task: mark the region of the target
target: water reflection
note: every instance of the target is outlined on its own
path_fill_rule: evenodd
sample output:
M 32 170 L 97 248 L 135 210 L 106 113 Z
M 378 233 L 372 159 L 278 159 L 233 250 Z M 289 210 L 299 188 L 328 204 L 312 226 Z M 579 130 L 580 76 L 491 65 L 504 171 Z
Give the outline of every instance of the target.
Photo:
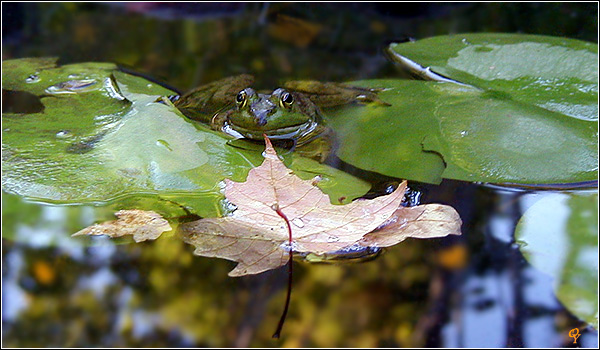
M 527 347 L 555 347 L 569 345 L 569 329 L 580 328 L 580 345 L 595 347 L 597 332 L 572 316 L 556 298 L 554 281 L 548 274 L 527 262 L 520 252 L 512 233 L 524 211 L 556 193 L 508 191 L 448 181 L 439 186 L 425 186 L 423 201 L 448 203 L 458 209 L 464 222 L 463 236 L 425 241 L 409 240 L 386 251 L 375 260 L 361 264 L 321 265 L 296 262 L 292 303 L 280 344 L 269 339 L 284 301 L 286 272 L 281 269 L 257 275 L 234 279 L 226 276 L 232 264 L 226 261 L 192 256 L 189 248 L 172 236 L 149 243 L 115 245 L 103 237 L 85 241 L 69 237 L 72 233 L 96 221 L 105 219 L 104 213 L 93 207 L 48 206 L 26 203 L 11 195 L 3 194 L 3 202 L 28 218 L 3 216 L 3 318 L 5 345 L 16 346 L 47 344 L 57 346 L 345 346 L 360 346 Z M 542 228 L 559 230 L 565 216 L 554 215 Z M 31 325 L 53 324 L 32 331 Z M 35 338 L 22 336 L 23 332 L 35 334 Z M 72 335 L 76 328 L 81 336 Z
M 18 283 L 18 278 L 21 273 L 23 266 L 23 258 L 21 254 L 18 250 L 14 250 L 7 254 L 3 254 L 3 267 L 4 265 L 2 283 L 2 314 L 3 326 L 5 322 L 11 322 L 15 320 L 23 310 L 27 308 L 29 304 L 27 299 L 27 295 Z
M 567 221 L 582 212 L 586 216 L 584 208 L 569 206 L 568 197 L 575 195 L 591 195 L 590 190 L 571 193 L 510 191 L 496 188 L 492 189 L 495 201 L 485 228 L 484 251 L 473 259 L 470 267 L 461 278 L 465 281 L 458 291 L 460 301 L 453 305 L 449 320 L 442 328 L 442 341 L 439 345 L 449 347 L 556 347 L 569 345 L 568 329 L 564 329 L 565 310 L 555 295 L 561 274 L 565 267 L 569 249 Z M 544 255 L 532 257 L 542 261 L 531 266 L 523 258 L 515 243 L 514 233 L 517 220 L 525 221 L 532 215 L 522 215 L 536 203 L 542 203 L 537 209 L 545 212 L 536 223 L 526 222 L 531 226 L 524 229 L 542 232 L 535 237 L 541 242 L 528 241 L 529 247 L 534 244 Z M 596 304 L 588 304 L 588 313 L 597 314 L 597 291 L 592 286 L 597 283 L 597 245 L 591 240 L 585 265 L 596 271 L 594 276 L 585 278 L 592 284 L 591 295 Z M 597 332 L 592 327 L 574 323 L 572 328 L 580 327 L 582 333 L 587 335 L 581 346 L 597 346 Z M 591 234 L 597 235 L 596 218 L 591 217 Z M 596 203 L 592 210 L 597 211 L 597 196 Z

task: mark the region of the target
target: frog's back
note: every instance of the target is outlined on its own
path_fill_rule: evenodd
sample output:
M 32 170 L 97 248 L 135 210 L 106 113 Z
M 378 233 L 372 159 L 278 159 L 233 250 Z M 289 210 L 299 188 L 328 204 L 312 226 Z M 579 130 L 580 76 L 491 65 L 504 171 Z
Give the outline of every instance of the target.
M 203 85 L 188 92 L 175 101 L 174 104 L 185 116 L 191 119 L 209 123 L 211 119 L 216 113 L 233 105 L 236 97 L 240 91 L 254 83 L 254 77 L 246 74 L 229 77 Z

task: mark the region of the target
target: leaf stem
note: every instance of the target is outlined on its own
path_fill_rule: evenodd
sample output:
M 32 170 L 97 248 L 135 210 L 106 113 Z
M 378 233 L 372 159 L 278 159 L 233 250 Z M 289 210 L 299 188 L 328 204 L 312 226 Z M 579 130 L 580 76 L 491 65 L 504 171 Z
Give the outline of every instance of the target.
M 280 337 L 284 322 L 286 318 L 290 302 L 292 286 L 293 264 L 292 234 L 291 226 L 289 221 L 285 214 L 279 208 L 278 204 L 274 204 L 272 207 L 281 218 L 283 218 L 286 223 L 288 229 L 289 241 L 289 250 L 288 273 L 288 288 L 287 293 L 286 300 L 283 312 L 279 321 L 277 328 L 272 337 L 276 339 Z

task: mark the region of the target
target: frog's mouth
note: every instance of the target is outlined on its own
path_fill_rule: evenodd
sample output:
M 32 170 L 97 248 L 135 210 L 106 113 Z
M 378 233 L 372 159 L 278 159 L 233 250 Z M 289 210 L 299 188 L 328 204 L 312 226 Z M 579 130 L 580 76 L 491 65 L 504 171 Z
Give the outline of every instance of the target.
M 258 140 L 263 140 L 263 135 L 267 135 L 269 138 L 276 139 L 296 139 L 313 131 L 316 127 L 317 123 L 313 121 L 309 121 L 301 124 L 293 125 L 287 127 L 268 130 L 254 130 L 241 127 L 229 121 L 223 126 L 223 131 L 233 136 L 240 138 L 246 138 Z

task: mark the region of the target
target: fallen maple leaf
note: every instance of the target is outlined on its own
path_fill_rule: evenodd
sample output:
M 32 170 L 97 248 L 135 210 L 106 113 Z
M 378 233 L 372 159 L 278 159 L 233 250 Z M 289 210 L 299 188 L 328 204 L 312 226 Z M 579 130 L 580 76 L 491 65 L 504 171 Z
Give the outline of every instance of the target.
M 453 208 L 445 206 L 445 210 L 424 206 L 405 208 L 400 206 L 406 187 L 406 180 L 391 194 L 370 200 L 357 200 L 345 205 L 332 205 L 328 197 L 316 185 L 316 181 L 303 180 L 298 177 L 280 161 L 269 140 L 266 138 L 265 160 L 261 165 L 250 170 L 246 182 L 239 183 L 226 179 L 224 191 L 226 199 L 237 207 L 229 217 L 203 219 L 181 225 L 180 230 L 184 241 L 195 246 L 194 254 L 203 256 L 225 258 L 239 263 L 228 275 L 234 277 L 258 273 L 284 265 L 289 259 L 289 251 L 314 253 L 318 255 L 342 249 L 358 242 L 362 245 L 387 246 L 397 243 L 408 237 L 419 236 L 423 238 L 439 237 L 451 234 L 460 234 L 460 219 Z M 289 246 L 287 224 L 281 213 L 287 218 L 292 231 L 293 246 Z M 435 231 L 428 231 L 426 226 L 432 222 L 443 223 Z
M 418 238 L 423 239 L 444 237 L 450 234 L 459 235 L 462 222 L 457 212 L 450 206 L 438 204 L 427 204 L 413 207 L 399 207 L 394 214 L 381 227 L 367 234 L 358 242 L 361 246 L 370 247 L 388 247 L 399 243 L 403 241 L 407 238 Z
M 138 243 L 147 240 L 153 240 L 157 238 L 164 232 L 172 229 L 167 221 L 158 214 L 152 211 L 134 210 L 122 210 L 115 213 L 118 218 L 118 220 L 93 225 L 77 232 L 71 236 L 92 235 L 107 235 L 113 238 L 128 235 L 133 236 L 134 241 Z

